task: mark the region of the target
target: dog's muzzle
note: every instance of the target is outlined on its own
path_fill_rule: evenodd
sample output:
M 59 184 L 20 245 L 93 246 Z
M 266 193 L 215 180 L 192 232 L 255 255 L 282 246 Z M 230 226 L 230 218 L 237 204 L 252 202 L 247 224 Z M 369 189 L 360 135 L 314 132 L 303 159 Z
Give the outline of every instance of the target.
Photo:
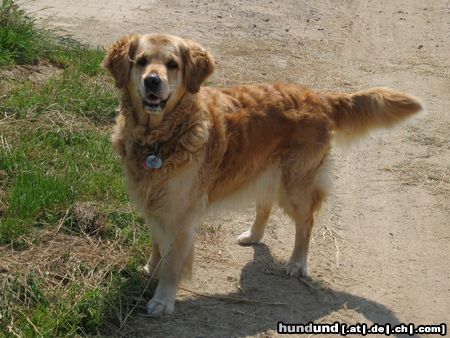
M 162 111 L 165 107 L 170 95 L 164 100 L 161 99 L 157 94 L 153 93 L 149 93 L 143 101 L 144 110 L 145 109 L 151 112 L 155 112 Z

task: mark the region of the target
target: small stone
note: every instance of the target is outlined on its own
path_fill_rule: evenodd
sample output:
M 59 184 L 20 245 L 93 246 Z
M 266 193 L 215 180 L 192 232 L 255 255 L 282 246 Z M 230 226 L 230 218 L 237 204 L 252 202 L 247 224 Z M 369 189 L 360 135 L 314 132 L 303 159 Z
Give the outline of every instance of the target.
M 419 46 L 416 48 L 421 49 L 423 48 L 423 45 L 417 45 Z

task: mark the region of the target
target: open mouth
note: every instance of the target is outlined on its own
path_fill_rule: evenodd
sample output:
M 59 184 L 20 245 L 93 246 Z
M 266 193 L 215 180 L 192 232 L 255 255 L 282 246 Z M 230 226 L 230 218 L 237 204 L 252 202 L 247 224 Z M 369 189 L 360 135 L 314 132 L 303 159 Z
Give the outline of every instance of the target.
M 144 98 L 143 103 L 144 109 L 145 109 L 152 112 L 157 112 L 162 111 L 165 107 L 170 95 L 164 100 L 161 99 L 157 94 L 153 93 L 149 93 L 145 99 Z

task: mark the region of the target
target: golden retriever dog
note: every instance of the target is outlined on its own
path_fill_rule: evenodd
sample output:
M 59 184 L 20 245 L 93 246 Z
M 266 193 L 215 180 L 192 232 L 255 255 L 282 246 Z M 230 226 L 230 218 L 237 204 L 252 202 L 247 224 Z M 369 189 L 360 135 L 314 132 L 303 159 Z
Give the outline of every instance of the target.
M 144 269 L 151 275 L 158 275 L 159 281 L 153 297 L 147 304 L 148 315 L 155 316 L 173 313 L 177 286 L 183 273 L 191 271 L 196 225 L 207 210 L 234 200 L 256 202 L 256 217 L 253 226 L 237 238 L 238 244 L 247 245 L 259 242 L 263 236 L 273 203 L 277 203 L 295 222 L 295 246 L 286 267 L 289 276 L 307 276 L 307 254 L 314 218 L 327 192 L 327 164 L 331 141 L 335 135 L 353 138 L 361 135 L 373 128 L 390 126 L 409 117 L 422 109 L 420 101 L 412 96 L 385 88 L 375 88 L 348 94 L 317 92 L 298 85 L 282 83 L 245 85 L 229 88 L 200 87 L 214 69 L 214 59 L 199 43 L 169 35 L 141 35 L 135 34 L 119 39 L 109 50 L 104 64 L 115 80 L 115 85 L 121 90 L 121 104 L 112 138 L 113 147 L 120 157 L 125 168 L 127 189 L 131 199 L 152 230 L 153 242 L 152 256 Z

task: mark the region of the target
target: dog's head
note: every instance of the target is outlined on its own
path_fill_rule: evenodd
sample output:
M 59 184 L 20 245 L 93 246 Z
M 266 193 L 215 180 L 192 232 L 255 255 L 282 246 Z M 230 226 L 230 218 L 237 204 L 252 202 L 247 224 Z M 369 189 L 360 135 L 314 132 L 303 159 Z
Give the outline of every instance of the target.
M 118 88 L 128 90 L 137 109 L 147 113 L 161 114 L 166 109 L 173 109 L 186 92 L 195 93 L 199 91 L 201 83 L 214 71 L 214 61 L 212 57 L 202 46 L 195 42 L 169 35 L 144 35 L 134 34 L 120 39 L 111 47 L 105 60 L 104 65 L 115 79 L 115 83 Z

